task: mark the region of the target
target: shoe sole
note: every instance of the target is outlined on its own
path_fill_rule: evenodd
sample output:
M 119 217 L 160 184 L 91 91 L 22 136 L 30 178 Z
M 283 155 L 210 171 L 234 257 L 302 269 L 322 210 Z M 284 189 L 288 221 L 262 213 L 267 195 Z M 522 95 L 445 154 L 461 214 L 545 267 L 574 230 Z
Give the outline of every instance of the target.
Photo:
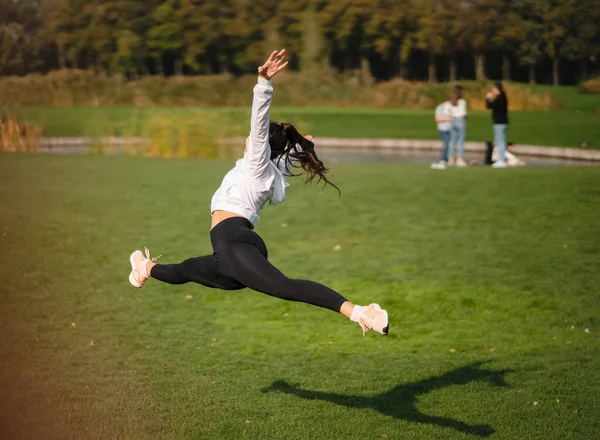
M 385 321 L 387 325 L 384 328 L 383 326 L 382 333 L 383 335 L 387 336 L 389 332 L 389 321 L 388 312 L 382 309 L 381 308 L 378 304 L 374 304 L 375 311 L 376 310 L 382 312 L 384 312 L 385 316 Z
M 144 284 L 139 284 L 135 279 L 134 275 L 135 265 L 133 258 L 134 254 L 138 251 L 134 251 L 130 256 L 130 262 L 132 269 L 129 276 L 129 281 L 131 285 L 137 288 L 141 288 Z

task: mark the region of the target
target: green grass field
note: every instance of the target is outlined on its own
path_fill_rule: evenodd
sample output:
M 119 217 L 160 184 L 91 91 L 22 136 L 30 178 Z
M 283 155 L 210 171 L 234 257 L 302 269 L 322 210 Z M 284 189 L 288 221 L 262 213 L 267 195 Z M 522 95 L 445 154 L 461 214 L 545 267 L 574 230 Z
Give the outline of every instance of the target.
M 130 251 L 147 246 L 166 263 L 209 252 L 209 199 L 231 162 L 142 158 L 0 154 L 0 438 L 89 439 L 452 439 L 487 437 L 502 439 L 600 439 L 600 186 L 599 168 L 456 169 L 439 174 L 423 167 L 398 164 L 336 164 L 332 178 L 343 193 L 293 184 L 284 205 L 265 208 L 257 230 L 269 247 L 271 261 L 291 276 L 313 279 L 328 284 L 357 303 L 379 302 L 391 316 L 391 336 L 361 335 L 360 327 L 329 311 L 276 299 L 250 291 L 224 292 L 193 285 L 169 286 L 152 280 L 140 291 L 127 284 Z
M 38 123 L 44 127 L 44 135 L 49 136 L 143 135 L 154 121 L 164 118 L 173 118 L 184 124 L 191 124 L 207 115 L 216 115 L 216 121 L 224 126 L 233 127 L 232 135 L 246 135 L 250 110 L 241 108 L 215 109 L 188 107 L 160 107 L 144 108 L 122 107 L 68 107 L 64 108 L 42 107 L 28 107 L 18 110 L 24 117 Z M 438 139 L 438 136 L 431 111 L 409 110 L 319 108 L 284 108 L 272 110 L 272 118 L 280 120 L 292 120 L 301 130 L 323 137 L 346 137 Z M 516 143 L 540 145 L 577 147 L 581 141 L 585 141 L 600 149 L 600 114 L 575 110 L 555 112 L 512 112 L 509 138 Z M 479 141 L 492 140 L 491 116 L 486 112 L 470 112 L 468 123 L 468 140 Z

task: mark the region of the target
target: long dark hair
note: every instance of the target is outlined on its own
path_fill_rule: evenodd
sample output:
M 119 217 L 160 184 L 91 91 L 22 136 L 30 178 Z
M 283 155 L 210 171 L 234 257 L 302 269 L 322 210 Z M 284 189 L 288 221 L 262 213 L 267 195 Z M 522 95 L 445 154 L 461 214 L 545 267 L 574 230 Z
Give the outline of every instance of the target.
M 455 85 L 451 90 L 449 94 L 449 99 L 453 106 L 457 105 L 459 100 L 462 99 L 463 87 L 459 85 Z
M 297 159 L 297 164 L 293 166 L 302 170 L 298 175 L 306 175 L 305 183 L 312 183 L 318 177 L 317 183 L 322 181 L 338 190 L 338 192 L 341 196 L 341 190 L 334 184 L 327 179 L 326 175 L 329 170 L 318 157 L 315 151 L 314 143 L 302 136 L 292 124 L 286 122 L 282 123 L 271 121 L 269 129 L 269 141 L 271 149 L 271 159 L 278 162 L 282 160 L 291 165 L 290 157 Z M 297 151 L 296 144 L 300 145 L 302 151 Z
M 461 95 L 460 96 L 460 92 L 456 89 L 452 89 L 450 93 L 449 94 L 449 99 L 450 103 L 454 106 L 457 106 Z

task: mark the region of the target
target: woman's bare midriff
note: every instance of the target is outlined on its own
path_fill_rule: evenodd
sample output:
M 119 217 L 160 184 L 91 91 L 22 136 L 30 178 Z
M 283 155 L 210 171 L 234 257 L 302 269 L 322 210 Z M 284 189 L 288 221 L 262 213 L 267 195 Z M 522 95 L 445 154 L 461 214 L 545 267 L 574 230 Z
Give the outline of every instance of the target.
M 240 218 L 246 218 L 242 216 L 228 211 L 218 210 L 217 210 L 212 213 L 212 215 L 211 230 L 221 222 L 229 218 L 239 217 Z

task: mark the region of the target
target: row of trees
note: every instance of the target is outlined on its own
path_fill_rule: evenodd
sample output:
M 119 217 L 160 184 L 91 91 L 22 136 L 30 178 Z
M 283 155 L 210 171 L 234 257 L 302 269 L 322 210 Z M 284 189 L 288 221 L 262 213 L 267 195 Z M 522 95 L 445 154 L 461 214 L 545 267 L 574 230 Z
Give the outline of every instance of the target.
M 600 0 L 0 0 L 0 74 L 24 74 L 62 68 L 78 68 L 125 75 L 239 73 L 252 72 L 271 49 L 285 46 L 290 51 L 292 68 L 304 71 L 333 68 L 343 71 L 359 69 L 385 79 L 393 77 L 421 79 L 413 67 L 416 61 L 427 65 L 425 77 L 432 82 L 440 76 L 452 80 L 471 75 L 477 79 L 486 79 L 486 55 L 502 59 L 500 70 L 489 75 L 509 80 L 515 68 L 528 68 L 530 82 L 535 82 L 536 66 L 551 61 L 553 84 L 560 84 L 561 61 L 578 64 L 579 79 L 587 77 L 590 66 L 596 70 L 600 47 Z M 473 67 L 466 76 L 459 71 L 469 58 Z

